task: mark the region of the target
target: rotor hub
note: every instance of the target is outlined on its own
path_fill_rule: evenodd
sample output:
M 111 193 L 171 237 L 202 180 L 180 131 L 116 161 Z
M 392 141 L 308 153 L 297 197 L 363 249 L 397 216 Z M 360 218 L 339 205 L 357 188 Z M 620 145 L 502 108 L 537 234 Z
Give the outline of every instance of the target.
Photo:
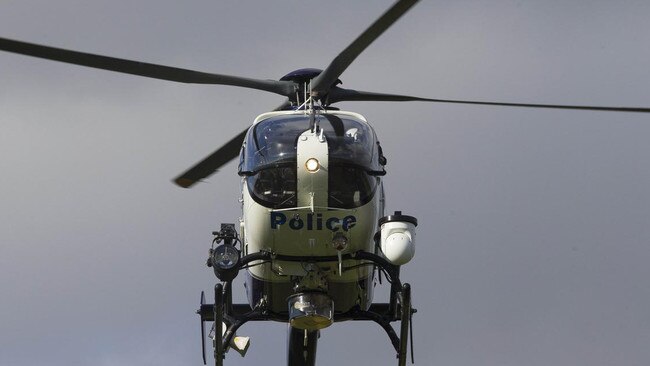
M 283 76 L 279 81 L 291 81 L 299 85 L 297 95 L 289 97 L 290 101 L 297 104 L 301 104 L 305 102 L 305 98 L 310 93 L 309 86 L 310 81 L 315 78 L 322 73 L 323 70 L 314 68 L 304 68 L 295 70 Z M 332 85 L 332 87 L 337 85 L 342 84 L 341 79 L 337 79 Z M 322 99 L 326 95 L 320 95 L 318 99 Z
M 303 68 L 301 69 L 295 70 L 283 76 L 279 81 L 293 81 L 301 84 L 309 82 L 312 79 L 318 76 L 323 70 L 314 68 Z M 332 86 L 339 85 L 343 83 L 340 79 L 336 79 Z

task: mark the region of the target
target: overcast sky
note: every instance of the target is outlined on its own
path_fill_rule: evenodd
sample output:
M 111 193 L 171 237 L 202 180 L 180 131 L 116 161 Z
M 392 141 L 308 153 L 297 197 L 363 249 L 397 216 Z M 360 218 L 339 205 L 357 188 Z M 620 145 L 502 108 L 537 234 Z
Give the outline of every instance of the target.
M 201 364 L 198 307 L 199 293 L 214 286 L 214 275 L 204 264 L 213 228 L 239 218 L 239 179 L 233 162 L 192 190 L 177 189 L 170 180 L 238 133 L 259 114 L 277 106 L 283 98 L 261 92 L 229 87 L 183 85 L 0 53 L 0 366 L 77 365 L 177 366 Z M 589 365 L 646 365 L 650 357 L 650 114 L 542 110 L 416 103 L 342 103 L 340 107 L 363 113 L 374 126 L 388 158 L 386 184 L 388 210 L 400 210 L 419 218 L 417 256 L 401 273 L 414 290 L 416 362 L 421 365 Z M 422 1 L 368 49 L 341 77 L 344 87 L 436 98 L 650 107 L 650 3 L 646 1 L 574 1 Z M 323 67 L 391 4 L 390 0 L 366 2 L 332 1 L 4 0 L 0 2 L 0 36 L 90 52 L 203 71 L 276 79 L 299 67 Z M 318 352 L 318 364 L 395 364 L 389 339 L 376 324 L 338 323 L 322 332 Z M 239 333 L 253 337 L 248 357 L 228 354 L 228 365 L 284 364 L 285 326 L 279 323 L 248 323 Z M 237 284 L 236 301 L 244 302 L 244 288 Z

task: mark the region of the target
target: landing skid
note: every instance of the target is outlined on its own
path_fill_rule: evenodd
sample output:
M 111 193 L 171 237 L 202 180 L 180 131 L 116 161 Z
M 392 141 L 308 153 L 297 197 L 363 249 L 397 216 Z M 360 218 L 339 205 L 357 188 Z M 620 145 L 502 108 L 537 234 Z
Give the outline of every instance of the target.
M 367 311 L 356 307 L 344 313 L 335 313 L 334 322 L 349 321 L 372 321 L 380 325 L 387 334 L 395 350 L 399 366 L 406 366 L 408 347 L 408 339 L 412 337 L 412 315 L 417 311 L 411 307 L 411 289 L 408 283 L 402 285 L 399 276 L 399 267 L 390 263 L 376 254 L 361 251 L 344 255 L 343 259 L 366 260 L 385 272 L 391 287 L 389 303 L 373 303 Z M 232 348 L 233 336 L 242 325 L 250 321 L 275 321 L 289 323 L 288 313 L 273 313 L 262 304 L 253 309 L 247 304 L 233 304 L 231 284 L 233 276 L 227 275 L 221 278 L 231 278 L 216 285 L 214 291 L 214 304 L 205 304 L 202 293 L 200 310 L 196 310 L 201 319 L 201 337 L 205 339 L 203 323 L 207 321 L 214 322 L 214 336 L 213 345 L 215 366 L 222 366 L 227 351 Z M 305 335 L 303 330 L 289 328 L 288 338 L 288 366 L 314 366 L 318 331 L 309 332 Z M 305 262 L 320 262 L 337 261 L 338 257 L 305 257 L 278 255 L 267 252 L 260 252 L 244 256 L 230 271 L 238 271 L 253 261 L 268 261 L 275 260 Z M 400 321 L 399 336 L 390 323 Z M 205 353 L 205 342 L 202 340 L 204 365 L 206 364 Z M 411 362 L 413 363 L 413 345 L 411 341 Z

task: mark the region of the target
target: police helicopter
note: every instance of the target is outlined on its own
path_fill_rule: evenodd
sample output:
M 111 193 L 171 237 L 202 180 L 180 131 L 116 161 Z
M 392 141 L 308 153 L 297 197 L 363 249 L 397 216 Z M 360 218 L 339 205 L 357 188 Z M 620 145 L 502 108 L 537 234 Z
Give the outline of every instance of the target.
M 236 334 L 249 321 L 275 321 L 288 323 L 287 361 L 289 365 L 314 365 L 319 332 L 338 321 L 374 321 L 385 331 L 401 365 L 407 364 L 409 342 L 413 361 L 412 323 L 411 288 L 400 279 L 400 267 L 414 258 L 417 219 L 400 211 L 386 214 L 382 179 L 387 161 L 374 130 L 361 114 L 336 109 L 331 105 L 344 101 L 411 101 L 648 113 L 650 108 L 531 104 L 437 99 L 362 91 L 340 87 L 339 77 L 360 54 L 419 0 L 398 0 L 322 70 L 306 68 L 291 72 L 278 80 L 263 80 L 195 71 L 80 52 L 0 38 L 0 50 L 101 69 L 183 83 L 229 85 L 271 92 L 288 98 L 277 109 L 258 116 L 251 126 L 174 180 L 181 187 L 188 188 L 215 172 L 226 163 L 239 157 L 238 171 L 242 182 L 242 215 L 238 224 L 224 224 L 215 232 L 207 263 L 219 280 L 214 289 L 214 303 L 207 303 L 202 292 L 199 311 L 204 363 L 206 363 L 204 322 L 213 322 L 209 336 L 212 340 L 215 365 L 222 365 L 227 352 L 232 350 L 245 356 L 251 340 Z M 245 284 L 248 304 L 233 304 L 231 283 L 243 269 L 246 277 Z M 390 288 L 389 302 L 373 303 L 373 284 L 386 278 Z M 392 325 L 399 321 L 397 331 Z

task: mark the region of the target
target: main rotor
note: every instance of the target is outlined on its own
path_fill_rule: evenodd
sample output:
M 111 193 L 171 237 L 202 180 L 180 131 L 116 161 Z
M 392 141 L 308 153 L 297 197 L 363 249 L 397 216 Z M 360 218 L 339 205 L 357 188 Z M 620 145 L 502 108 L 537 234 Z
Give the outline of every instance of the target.
M 8 39 L 0 37 L 0 50 L 57 61 L 123 73 L 183 83 L 228 85 L 260 90 L 277 94 L 287 98 L 276 110 L 282 110 L 299 108 L 308 100 L 319 102 L 324 107 L 343 101 L 415 101 L 466 104 L 518 107 L 648 113 L 650 108 L 543 104 L 456 100 L 425 98 L 413 96 L 362 91 L 340 87 L 339 77 L 364 50 L 420 0 L 398 0 L 383 14 L 330 62 L 324 70 L 306 68 L 293 71 L 278 80 L 264 80 L 230 75 L 202 72 L 69 50 Z M 228 162 L 238 156 L 241 145 L 247 131 L 246 129 L 217 150 L 174 180 L 179 185 L 186 188 L 207 177 Z

